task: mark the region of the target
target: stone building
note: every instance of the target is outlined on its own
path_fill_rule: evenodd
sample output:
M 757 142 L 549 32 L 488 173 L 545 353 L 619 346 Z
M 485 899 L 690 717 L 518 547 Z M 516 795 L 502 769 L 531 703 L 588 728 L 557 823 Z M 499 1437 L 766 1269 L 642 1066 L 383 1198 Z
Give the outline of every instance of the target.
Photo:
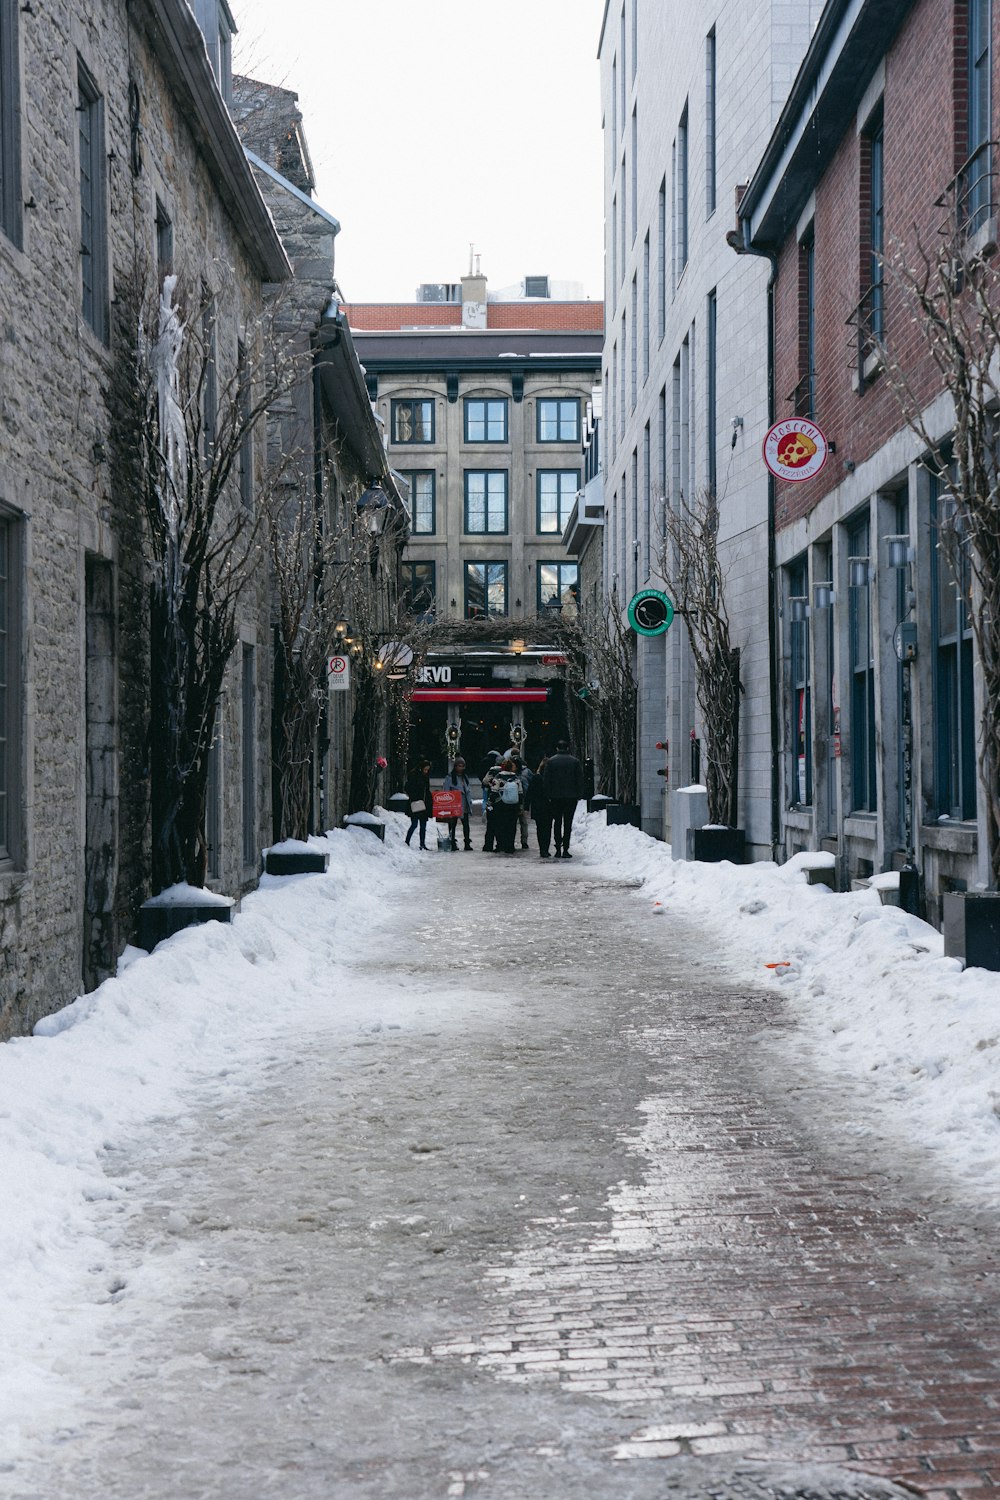
M 875 346 L 882 341 L 900 366 L 932 442 L 947 441 L 955 416 L 892 263 L 897 252 L 916 264 L 916 232 L 932 251 L 951 212 L 963 223 L 956 256 L 996 244 L 996 86 L 1000 21 L 992 6 L 952 0 L 900 0 L 887 4 L 829 0 L 785 108 L 739 205 L 744 245 L 773 259 L 774 418 L 814 421 L 831 446 L 828 459 L 814 477 L 777 483 L 775 558 L 781 628 L 781 834 L 786 851 L 821 848 L 836 853 L 842 881 L 863 879 L 911 863 L 923 874 L 930 918 L 940 920 L 942 893 L 989 883 L 985 806 L 975 763 L 983 694 L 970 616 L 938 538 L 948 499 L 926 449 L 903 422 L 899 387 Z
M 0 1037 L 20 1031 L 112 972 L 149 884 L 149 670 L 146 560 L 134 502 L 112 485 L 108 396 L 121 352 L 122 289 L 137 276 L 151 292 L 169 270 L 179 274 L 188 309 L 213 349 L 213 395 L 220 400 L 259 324 L 263 282 L 281 282 L 288 263 L 225 106 L 231 15 L 223 1 L 201 6 L 203 33 L 185 0 L 136 0 L 128 9 L 104 0 L 56 0 L 44 6 L 0 6 L 0 547 Z M 263 574 L 242 600 L 239 647 L 228 672 L 217 753 L 214 875 L 218 886 L 234 896 L 255 881 L 268 826 L 268 602 Z M 250 448 L 246 454 L 246 484 L 263 454 Z
M 460 746 L 474 768 L 489 749 L 503 750 L 522 737 L 530 755 L 539 755 L 565 723 L 558 654 L 545 637 L 545 612 L 575 603 L 579 571 L 562 544 L 563 533 L 582 483 L 584 421 L 599 369 L 603 307 L 582 298 L 577 288 L 536 276 L 492 294 L 485 276 L 473 272 L 456 284 L 426 285 L 411 304 L 348 304 L 345 309 L 376 409 L 387 430 L 390 461 L 410 484 L 411 536 L 402 561 L 403 590 L 416 614 L 432 614 L 443 627 L 477 621 L 492 639 L 475 650 L 469 642 L 432 655 L 428 679 L 415 690 L 414 750 L 429 755 L 436 771 L 445 765 L 448 744 Z
M 233 79 L 232 110 L 258 182 L 292 266 L 293 278 L 274 292 L 279 324 L 298 356 L 302 378 L 269 416 L 270 440 L 277 449 L 302 456 L 286 479 L 284 504 L 297 504 L 299 488 L 306 503 L 322 511 L 324 529 L 335 534 L 345 526 L 379 525 L 373 543 L 377 566 L 370 582 L 380 616 L 387 625 L 395 610 L 401 549 L 407 536 L 404 487 L 390 468 L 383 429 L 372 407 L 348 323 L 342 311 L 335 273 L 335 243 L 340 223 L 313 198 L 315 181 L 296 93 L 239 75 Z M 337 826 L 348 805 L 358 687 L 355 679 L 349 692 L 332 694 L 313 749 L 313 809 L 310 832 Z M 274 812 L 277 826 L 281 808 L 276 774 Z M 370 498 L 386 500 L 366 517 Z M 275 694 L 281 694 L 281 674 L 276 661 Z M 275 772 L 280 753 L 275 735 Z M 387 728 L 378 731 L 384 749 Z
M 739 822 L 746 830 L 750 855 L 769 856 L 777 836 L 776 790 L 772 785 L 771 708 L 774 658 L 768 625 L 768 490 L 759 448 L 767 426 L 766 261 L 735 257 L 729 245 L 737 187 L 748 179 L 767 141 L 810 37 L 818 2 L 723 0 L 707 8 L 665 6 L 657 0 L 606 0 L 599 45 L 605 154 L 606 324 L 603 363 L 604 552 L 607 589 L 623 609 L 639 589 L 660 586 L 663 506 L 712 493 L 718 499 L 726 600 L 743 685 L 739 729 Z M 693 753 L 703 735 L 684 624 L 677 620 L 666 635 L 636 639 L 636 668 L 640 702 L 638 762 L 642 826 L 654 836 L 671 836 L 670 790 L 701 779 Z

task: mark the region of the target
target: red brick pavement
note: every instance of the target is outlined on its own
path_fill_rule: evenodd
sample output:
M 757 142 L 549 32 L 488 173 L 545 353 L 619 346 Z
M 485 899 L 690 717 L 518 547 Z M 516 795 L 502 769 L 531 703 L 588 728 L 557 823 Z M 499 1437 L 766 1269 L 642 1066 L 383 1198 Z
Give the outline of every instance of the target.
M 641 1183 L 614 1190 L 609 1220 L 578 1224 L 568 1212 L 535 1225 L 522 1246 L 490 1274 L 495 1319 L 465 1342 L 400 1352 L 426 1361 L 459 1353 L 511 1381 L 560 1383 L 569 1390 L 624 1403 L 643 1417 L 617 1452 L 622 1459 L 731 1454 L 794 1462 L 828 1462 L 891 1478 L 937 1500 L 1000 1485 L 1000 1328 L 993 1238 L 976 1231 L 971 1211 L 934 1205 L 933 1183 L 917 1170 L 900 1185 L 899 1160 L 871 1164 L 837 1125 L 838 1091 L 828 1082 L 779 1077 L 772 1053 L 749 1040 L 763 1020 L 760 1000 L 730 994 L 707 1016 L 704 996 L 668 995 L 673 1022 L 632 1038 L 657 1057 L 657 1092 L 644 1106 L 646 1122 L 635 1143 L 644 1163 Z

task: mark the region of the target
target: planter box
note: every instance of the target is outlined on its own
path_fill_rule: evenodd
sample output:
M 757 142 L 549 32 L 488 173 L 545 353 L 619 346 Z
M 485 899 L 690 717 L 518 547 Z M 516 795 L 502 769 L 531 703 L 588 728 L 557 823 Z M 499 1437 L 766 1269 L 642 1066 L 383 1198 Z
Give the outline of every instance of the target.
M 627 825 L 641 828 L 640 809 L 639 804 L 613 804 L 606 807 L 606 818 L 608 826 L 619 825 Z
M 719 862 L 726 861 L 742 865 L 745 861 L 745 830 L 729 828 L 694 828 L 688 830 L 688 857 L 700 862 Z
M 385 824 L 377 821 L 371 822 L 350 822 L 346 816 L 343 822 L 348 829 L 358 829 L 367 831 L 380 840 L 384 842 L 385 838 Z
M 212 921 L 231 923 L 236 904 L 219 905 L 185 904 L 181 903 L 156 905 L 146 903 L 140 908 L 137 946 L 151 953 L 158 943 L 188 927 Z
M 268 851 L 265 855 L 264 867 L 267 874 L 277 876 L 286 876 L 310 873 L 326 873 L 330 857 L 328 852 L 317 850 L 308 852 L 283 852 Z
M 410 800 L 405 793 L 398 792 L 393 794 L 387 799 L 386 806 L 387 810 L 396 813 L 406 815 L 410 815 Z
M 587 809 L 589 813 L 599 812 L 609 807 L 613 803 L 613 799 L 605 794 L 598 794 L 587 800 Z
M 1000 971 L 1000 892 L 945 892 L 942 898 L 943 931 L 945 955 L 962 959 L 966 968 L 979 967 L 993 971 Z

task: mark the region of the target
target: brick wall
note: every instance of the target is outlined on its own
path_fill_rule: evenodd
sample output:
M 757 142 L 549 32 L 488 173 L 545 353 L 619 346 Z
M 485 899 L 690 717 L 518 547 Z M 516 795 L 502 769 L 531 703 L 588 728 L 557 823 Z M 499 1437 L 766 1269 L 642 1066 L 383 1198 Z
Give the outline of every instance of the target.
M 602 331 L 604 310 L 602 302 L 554 302 L 519 300 L 510 302 L 489 302 L 487 308 L 487 327 L 491 329 L 517 329 L 567 331 Z M 349 304 L 344 308 L 352 329 L 367 331 L 389 331 L 415 327 L 460 327 L 462 323 L 461 305 L 457 303 L 413 303 L 409 304 Z

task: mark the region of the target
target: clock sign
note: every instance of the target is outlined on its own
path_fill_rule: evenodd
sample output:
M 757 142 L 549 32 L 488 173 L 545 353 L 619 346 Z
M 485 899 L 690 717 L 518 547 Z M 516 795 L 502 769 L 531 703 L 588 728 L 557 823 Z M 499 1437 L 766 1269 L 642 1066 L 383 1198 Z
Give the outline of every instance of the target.
M 666 594 L 661 591 L 653 589 L 645 589 L 636 594 L 628 604 L 627 615 L 630 624 L 637 634 L 645 636 L 655 636 L 665 633 L 672 623 L 674 616 L 674 606 Z

